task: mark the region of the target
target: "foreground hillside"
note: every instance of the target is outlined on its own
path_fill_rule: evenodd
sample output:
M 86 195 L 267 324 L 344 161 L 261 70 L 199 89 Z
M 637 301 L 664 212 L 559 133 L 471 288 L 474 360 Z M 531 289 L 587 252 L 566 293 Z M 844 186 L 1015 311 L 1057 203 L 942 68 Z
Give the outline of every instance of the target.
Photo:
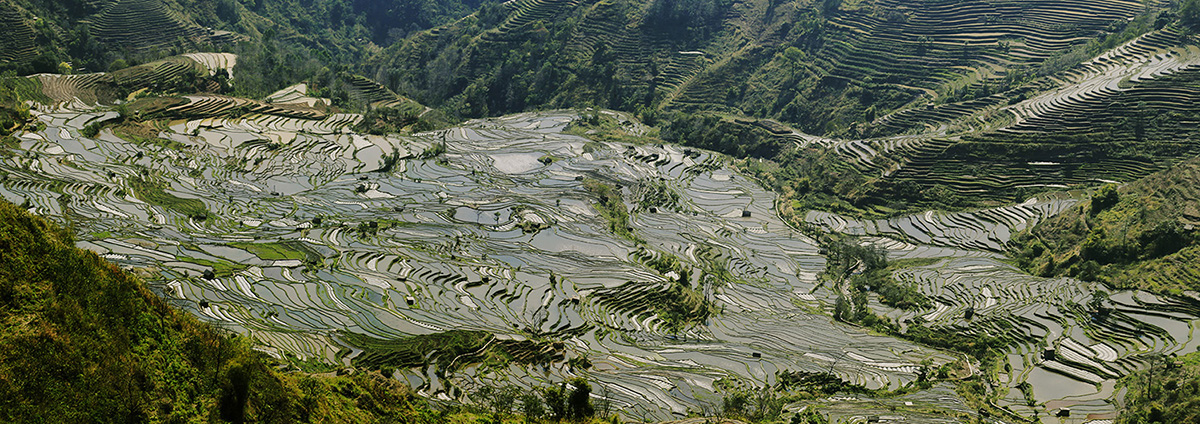
M 1127 390 L 1125 410 L 1116 422 L 1120 424 L 1163 423 L 1191 423 L 1200 422 L 1200 353 L 1191 353 L 1180 357 L 1161 357 L 1154 360 L 1150 368 L 1134 374 L 1123 380 L 1123 385 Z
M 1200 275 L 1197 268 L 1200 258 L 1200 234 L 1196 228 L 1200 223 L 1199 201 L 1200 159 L 1193 159 L 1124 186 L 1106 185 L 1093 194 L 1091 199 L 1043 222 L 1017 239 L 1017 257 L 1022 267 L 1032 272 L 1045 276 L 1063 275 L 1104 282 L 1120 288 L 1137 287 L 1160 291 L 1200 290 Z
M 265 355 L 251 349 L 253 342 L 218 329 L 174 308 L 136 279 L 91 252 L 75 248 L 69 231 L 28 213 L 7 202 L 0 202 L 0 317 L 0 422 L 39 422 L 51 417 L 56 422 L 354 422 L 440 422 L 400 384 L 377 376 L 321 377 L 279 372 Z

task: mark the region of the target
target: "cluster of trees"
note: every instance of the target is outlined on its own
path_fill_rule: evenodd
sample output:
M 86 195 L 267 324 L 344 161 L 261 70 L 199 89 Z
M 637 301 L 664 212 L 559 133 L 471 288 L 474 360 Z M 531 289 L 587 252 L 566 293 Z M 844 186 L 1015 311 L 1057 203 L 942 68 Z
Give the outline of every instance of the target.
M 1179 18 L 1182 24 L 1192 31 L 1197 31 L 1200 27 L 1200 1 L 1196 0 L 1185 0 L 1180 3 L 1179 12 Z
M 587 178 L 583 180 L 583 187 L 597 198 L 595 206 L 608 225 L 608 229 L 617 235 L 640 244 L 644 241 L 636 235 L 629 223 L 628 209 L 621 196 L 620 188 L 596 179 Z
M 654 0 L 649 6 L 645 19 L 645 23 L 651 30 L 664 32 L 670 35 L 702 40 L 708 38 L 714 30 L 719 30 L 725 15 L 732 4 L 733 0 Z
M 701 113 L 696 114 L 678 113 L 670 116 L 662 127 L 660 136 L 666 141 L 717 151 L 741 158 L 750 157 L 772 159 L 776 158 L 790 145 L 782 139 L 775 137 L 762 128 L 737 122 L 720 115 Z
M 499 0 L 386 0 L 382 1 L 360 0 L 219 0 L 211 12 L 200 10 L 188 10 L 202 17 L 199 21 L 210 26 L 224 23 L 234 30 L 240 28 L 241 15 L 248 12 L 267 18 L 308 37 L 321 44 L 335 43 L 349 45 L 370 42 L 381 45 L 391 44 L 414 32 L 434 27 L 467 15 L 485 4 L 497 4 Z M 183 0 L 185 7 L 207 3 L 195 0 Z
M 541 422 L 549 420 L 554 422 L 565 421 L 586 422 L 597 416 L 602 419 L 607 419 L 612 412 L 611 402 L 605 392 L 594 404 L 591 399 L 592 389 L 590 383 L 584 377 L 578 377 L 547 387 L 535 388 L 525 391 L 513 386 L 496 387 L 484 386 L 475 391 L 470 397 L 484 412 L 499 416 L 520 415 L 529 423 Z
M 36 100 L 42 96 L 38 85 L 32 82 L 14 78 L 16 73 L 11 71 L 0 72 L 0 139 L 5 139 L 33 122 L 32 116 L 25 102 L 29 100 Z
M 388 107 L 369 109 L 364 115 L 364 120 L 354 127 L 356 131 L 372 134 L 381 135 L 392 133 L 420 132 L 433 130 L 445 126 L 448 122 L 439 111 L 432 111 L 425 113 L 420 109 Z
M 762 387 L 755 391 L 749 391 L 737 390 L 724 396 L 722 400 L 722 414 L 726 416 L 743 418 L 751 422 L 771 422 L 780 418 L 785 403 L 771 387 Z
M 673 190 L 662 181 L 656 179 L 648 178 L 640 181 L 635 189 L 635 195 L 637 198 L 637 203 L 636 207 L 641 210 L 665 210 L 677 207 L 679 202 L 680 197 L 678 193 Z

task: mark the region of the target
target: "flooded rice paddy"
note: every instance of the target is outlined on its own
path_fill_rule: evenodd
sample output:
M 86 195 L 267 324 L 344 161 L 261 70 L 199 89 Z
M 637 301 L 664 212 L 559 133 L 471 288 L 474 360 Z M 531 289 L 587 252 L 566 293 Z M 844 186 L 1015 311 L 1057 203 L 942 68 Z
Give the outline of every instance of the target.
M 828 312 L 840 292 L 817 280 L 826 263 L 814 241 L 787 226 L 775 213 L 775 195 L 733 171 L 713 153 L 676 146 L 600 143 L 563 133 L 574 113 L 551 112 L 472 121 L 455 128 L 405 137 L 361 135 L 346 130 L 361 117 L 337 114 L 322 121 L 272 117 L 178 121 L 160 135 L 175 143 L 137 144 L 103 131 L 95 139 L 79 136 L 79 129 L 112 112 L 62 111 L 39 115 L 47 129 L 24 135 L 13 156 L 0 157 L 0 195 L 76 229 L 78 245 L 140 273 L 171 302 L 211 322 L 252 337 L 272 355 L 346 363 L 360 351 L 345 340 L 348 333 L 390 339 L 462 329 L 487 331 L 504 340 L 547 339 L 562 341 L 565 358 L 587 357 L 591 370 L 575 370 L 565 362 L 468 368 L 448 376 L 431 367 L 397 373 L 423 395 L 449 400 L 483 383 L 547 385 L 581 373 L 593 380 L 593 395 L 608 397 L 627 418 L 664 419 L 720 409 L 722 388 L 772 385 L 780 371 L 830 372 L 868 388 L 895 389 L 915 380 L 923 360 L 936 366 L 963 358 L 833 321 Z M 1200 312 L 1195 302 L 1120 291 L 1105 301 L 1116 311 L 1102 323 L 1091 318 L 1085 307 L 1098 287 L 1077 280 L 1035 278 L 1006 263 L 1000 253 L 1011 235 L 1075 202 L 1065 196 L 973 213 L 933 213 L 867 222 L 815 211 L 806 217 L 811 223 L 885 247 L 892 259 L 924 259 L 894 273 L 898 280 L 917 283 L 936 305 L 923 311 L 890 310 L 874 300 L 871 307 L 903 322 L 919 319 L 951 331 L 985 331 L 1019 340 L 1009 353 L 1010 370 L 999 378 L 1007 387 L 1031 382 L 1037 405 L 1029 407 L 1019 390 L 1010 390 L 1003 405 L 1024 416 L 1063 406 L 1101 417 L 1112 412 L 1113 379 L 1145 365 L 1148 353 L 1190 352 L 1200 343 L 1190 334 Z M 735 277 L 733 281 L 697 286 L 719 311 L 702 323 L 676 332 L 665 327 L 654 304 L 673 282 L 645 263 L 670 254 L 693 268 L 719 266 Z M 599 179 L 619 187 L 631 207 L 638 187 L 655 182 L 680 195 L 672 206 L 633 209 L 629 224 L 644 246 L 612 234 L 582 180 Z M 845 397 L 824 401 L 833 414 L 848 418 L 874 407 L 920 421 L 929 407 L 974 415 L 947 383 L 901 398 Z M 207 213 L 205 220 L 182 213 L 163 199 L 199 199 Z M 133 181 L 161 182 L 164 196 L 149 204 Z M 446 153 L 431 159 L 415 158 L 443 143 Z M 375 172 L 398 156 L 390 172 Z

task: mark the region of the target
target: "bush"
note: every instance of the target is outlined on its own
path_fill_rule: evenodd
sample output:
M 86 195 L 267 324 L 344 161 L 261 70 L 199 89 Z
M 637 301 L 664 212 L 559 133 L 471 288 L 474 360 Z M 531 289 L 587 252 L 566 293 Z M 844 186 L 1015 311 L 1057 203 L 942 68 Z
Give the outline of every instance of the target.
M 1117 204 L 1119 200 L 1119 193 L 1115 184 L 1106 184 L 1100 188 L 1096 194 L 1092 196 L 1091 203 L 1091 207 L 1090 211 L 1093 216 Z

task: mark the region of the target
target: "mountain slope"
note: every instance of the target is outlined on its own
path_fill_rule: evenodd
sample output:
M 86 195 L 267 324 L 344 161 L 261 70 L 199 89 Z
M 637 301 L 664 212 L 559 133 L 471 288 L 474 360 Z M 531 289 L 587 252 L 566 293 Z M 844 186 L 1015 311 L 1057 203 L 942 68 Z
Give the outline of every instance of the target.
M 924 102 L 986 89 L 995 91 L 1020 80 L 1012 76 L 1041 66 L 1102 34 L 1121 32 L 1132 18 L 1146 11 L 1142 4 L 1117 0 L 1079 4 L 1027 0 L 1001 5 L 982 1 L 936 2 L 901 0 L 838 2 L 727 0 L 528 0 L 485 8 L 470 19 L 412 37 L 381 54 L 377 76 L 399 92 L 408 92 L 427 104 L 449 104 L 470 116 L 516 112 L 530 107 L 572 105 L 584 98 L 602 106 L 634 110 L 637 106 L 687 110 L 720 110 L 782 120 L 814 134 L 847 132 L 853 122 L 865 122 L 920 99 Z

